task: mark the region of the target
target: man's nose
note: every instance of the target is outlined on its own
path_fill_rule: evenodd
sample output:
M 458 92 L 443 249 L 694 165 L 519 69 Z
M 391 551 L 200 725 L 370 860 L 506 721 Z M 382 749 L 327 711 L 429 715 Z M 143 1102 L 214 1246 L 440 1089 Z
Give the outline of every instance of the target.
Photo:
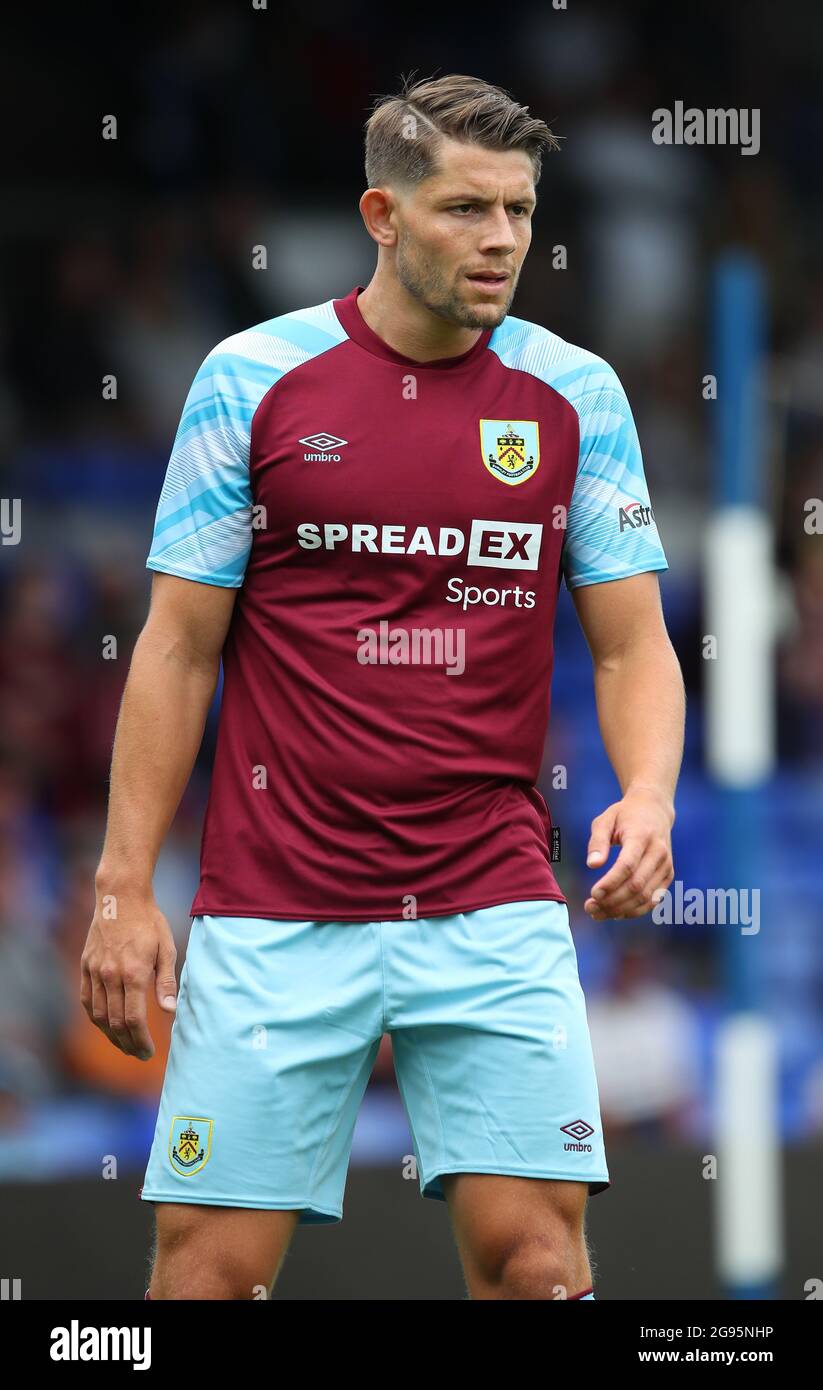
M 490 209 L 488 217 L 484 220 L 480 245 L 479 249 L 486 251 L 494 250 L 508 254 L 512 253 L 516 248 L 516 243 L 505 207 Z

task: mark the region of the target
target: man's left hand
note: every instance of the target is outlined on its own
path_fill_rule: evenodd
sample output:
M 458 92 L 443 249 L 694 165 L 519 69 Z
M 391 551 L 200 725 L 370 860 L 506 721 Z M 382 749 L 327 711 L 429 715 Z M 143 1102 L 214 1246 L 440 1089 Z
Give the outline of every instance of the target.
M 671 843 L 674 808 L 664 795 L 651 788 L 640 787 L 629 789 L 621 800 L 611 805 L 593 821 L 587 856 L 587 867 L 596 868 L 606 863 L 611 845 L 621 845 L 620 852 L 614 864 L 593 886 L 583 908 L 595 920 L 640 917 L 650 912 L 674 877 Z

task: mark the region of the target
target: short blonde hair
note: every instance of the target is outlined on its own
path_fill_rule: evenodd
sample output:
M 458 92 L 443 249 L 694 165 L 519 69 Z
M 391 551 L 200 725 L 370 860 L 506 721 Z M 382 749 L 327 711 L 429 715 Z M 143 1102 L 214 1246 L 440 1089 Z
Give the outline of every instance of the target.
M 544 121 L 530 115 L 528 108 L 518 104 L 501 88 L 467 75 L 451 75 L 414 81 L 412 76 L 404 80 L 399 94 L 379 97 L 366 124 L 365 164 L 368 187 L 396 184 L 413 185 L 436 171 L 438 151 L 445 137 L 495 150 L 520 149 L 532 159 L 535 184 L 539 180 L 544 152 L 559 149 L 559 142 Z

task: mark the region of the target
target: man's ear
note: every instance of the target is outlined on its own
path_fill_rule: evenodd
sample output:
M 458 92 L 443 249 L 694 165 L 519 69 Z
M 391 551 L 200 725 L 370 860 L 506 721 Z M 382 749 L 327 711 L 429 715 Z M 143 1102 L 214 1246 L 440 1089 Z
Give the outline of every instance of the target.
M 361 197 L 359 206 L 364 223 L 369 234 L 378 245 L 388 247 L 395 246 L 397 239 L 397 233 L 393 223 L 392 214 L 396 205 L 395 195 L 389 189 L 373 188 L 365 191 Z

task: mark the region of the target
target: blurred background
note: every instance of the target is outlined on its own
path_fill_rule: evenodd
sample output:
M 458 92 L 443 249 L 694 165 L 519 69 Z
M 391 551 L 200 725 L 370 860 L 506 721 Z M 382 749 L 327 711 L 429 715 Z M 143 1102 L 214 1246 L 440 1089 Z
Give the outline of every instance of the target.
M 564 138 L 544 164 L 533 245 L 512 311 L 608 358 L 622 379 L 637 421 L 651 494 L 670 569 L 661 582 L 668 625 L 684 671 L 690 706 L 674 838 L 676 875 L 686 889 L 760 889 L 760 932 L 744 937 L 729 924 L 592 923 L 582 911 L 589 821 L 618 794 L 599 742 L 588 653 L 565 590 L 558 617 L 552 722 L 540 785 L 563 836 L 559 878 L 567 894 L 594 1044 L 613 1187 L 588 1209 L 598 1298 L 716 1298 L 748 1279 L 723 1262 L 716 1182 L 705 1175 L 705 1156 L 718 1154 L 719 1050 L 730 1015 L 753 1004 L 774 1043 L 773 1183 L 777 1231 L 749 1281 L 766 1296 L 802 1299 L 806 1280 L 823 1278 L 823 957 L 820 824 L 823 817 L 823 536 L 809 529 L 808 502 L 823 495 L 823 17 L 815 3 L 571 3 L 567 11 L 524 0 L 491 23 L 467 9 L 416 5 L 404 20 L 388 6 L 203 1 L 56 9 L 8 29 L 2 63 L 8 185 L 0 226 L 0 494 L 22 502 L 22 531 L 0 545 L 0 1233 L 2 1275 L 23 1277 L 23 1297 L 142 1297 L 152 1210 L 138 1200 L 168 1048 L 168 1019 L 153 1011 L 157 1056 L 147 1065 L 122 1056 L 89 1023 L 78 1001 L 79 958 L 93 910 L 93 874 L 102 841 L 111 741 L 132 647 L 147 610 L 150 573 L 144 568 L 159 490 L 186 391 L 204 355 L 226 334 L 369 283 L 375 254 L 359 218 L 363 125 L 375 95 L 396 90 L 401 73 L 471 72 L 503 86 Z M 762 292 L 753 460 L 773 568 L 767 587 L 774 742 L 758 773 L 729 790 L 706 751 L 709 694 L 706 543 L 717 515 L 718 481 L 728 469 L 707 377 L 719 371 L 718 294 L 718 269 L 734 257 Z M 358 1122 L 343 1226 L 298 1231 L 275 1296 L 301 1298 L 459 1298 L 464 1295 L 444 1205 L 421 1201 L 405 1160 L 412 1151 L 386 1037 Z M 219 702 L 158 870 L 155 890 L 184 954 Z M 686 105 L 760 110 L 760 149 L 653 143 L 652 111 Z M 117 116 L 117 139 L 102 139 L 104 117 Z M 263 245 L 269 266 L 253 270 L 252 248 Z

